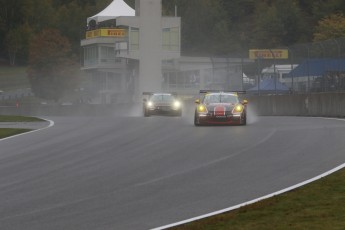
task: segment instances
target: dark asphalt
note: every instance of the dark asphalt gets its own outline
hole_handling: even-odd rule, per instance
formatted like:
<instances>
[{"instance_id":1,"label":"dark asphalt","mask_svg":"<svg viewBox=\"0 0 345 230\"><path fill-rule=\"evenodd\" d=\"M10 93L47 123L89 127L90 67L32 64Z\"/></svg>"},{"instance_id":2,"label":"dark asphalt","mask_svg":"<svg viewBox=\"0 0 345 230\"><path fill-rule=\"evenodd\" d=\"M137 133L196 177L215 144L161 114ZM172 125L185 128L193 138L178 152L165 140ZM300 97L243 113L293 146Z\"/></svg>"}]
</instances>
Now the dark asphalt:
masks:
<instances>
[{"instance_id":1,"label":"dark asphalt","mask_svg":"<svg viewBox=\"0 0 345 230\"><path fill-rule=\"evenodd\" d=\"M56 123L53 127L40 131L0 141L0 229L13 230L115 230L145 230L180 221L229 207L280 190L316 176L345 162L345 121L329 120L318 118L288 117L269 117L251 118L247 126L193 127L192 116L184 117L153 117L145 118L137 116L125 117L115 115L92 117L48 117Z\"/></svg>"}]
</instances>

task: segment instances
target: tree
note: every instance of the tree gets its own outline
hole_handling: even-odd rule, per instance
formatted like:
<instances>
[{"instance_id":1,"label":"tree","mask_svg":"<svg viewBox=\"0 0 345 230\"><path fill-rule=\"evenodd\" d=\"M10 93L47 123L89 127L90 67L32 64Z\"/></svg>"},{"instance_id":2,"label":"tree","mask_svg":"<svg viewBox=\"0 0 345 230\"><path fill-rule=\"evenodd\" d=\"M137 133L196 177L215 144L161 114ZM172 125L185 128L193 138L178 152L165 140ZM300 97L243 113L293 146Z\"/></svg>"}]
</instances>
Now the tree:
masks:
<instances>
[{"instance_id":1,"label":"tree","mask_svg":"<svg viewBox=\"0 0 345 230\"><path fill-rule=\"evenodd\" d=\"M271 4L263 3L258 7L256 11L257 19L256 29L254 33L256 35L254 43L256 43L259 47L272 48L282 46L287 46L295 43L301 40L302 32L306 33L301 12L300 11L296 4L292 1L277 0Z\"/></svg>"},{"instance_id":2,"label":"tree","mask_svg":"<svg viewBox=\"0 0 345 230\"><path fill-rule=\"evenodd\" d=\"M29 63L28 74L31 86L34 93L37 97L57 101L67 93L75 89L78 83L78 79L77 72L79 68L75 57L71 51L71 46L67 38L60 35L59 31L50 29L44 30L33 39L30 45L29 54Z\"/></svg>"},{"instance_id":3,"label":"tree","mask_svg":"<svg viewBox=\"0 0 345 230\"><path fill-rule=\"evenodd\" d=\"M50 28L54 28L56 21L56 12L52 5L52 1L50 0L26 0L21 3L21 4L23 8L23 23L25 23L29 25L34 32L34 33L38 33L42 31L44 29Z\"/></svg>"},{"instance_id":4,"label":"tree","mask_svg":"<svg viewBox=\"0 0 345 230\"><path fill-rule=\"evenodd\" d=\"M9 36L14 36L14 30L22 25L23 21L22 18L23 12L23 8L20 0L10 0L12 1L4 0L0 0L0 6L1 4L0 11L0 55L3 57L8 56L7 50L8 52L8 50L6 38L10 32L11 30L11 35Z\"/></svg>"},{"instance_id":5,"label":"tree","mask_svg":"<svg viewBox=\"0 0 345 230\"><path fill-rule=\"evenodd\" d=\"M111 0L98 0L96 4L94 1L89 0L85 2L80 0L67 0L65 4L61 4L57 6L55 27L60 31L62 35L67 37L71 43L73 52L77 54L80 52L80 39L84 37L85 30L86 26L86 18L91 16L97 13L102 10L108 5L109 5ZM95 4L91 6L88 2Z\"/></svg>"},{"instance_id":6,"label":"tree","mask_svg":"<svg viewBox=\"0 0 345 230\"><path fill-rule=\"evenodd\" d=\"M190 55L213 55L223 53L228 53L229 49L231 49L231 38L228 30L229 26L226 17L226 13L222 5L220 0L187 0L189 1L181 0L177 0L173 1L163 1L163 9L165 15L174 15L175 5L178 7L178 14L182 19L181 25L182 29L181 47L184 53L188 53Z\"/></svg>"},{"instance_id":7,"label":"tree","mask_svg":"<svg viewBox=\"0 0 345 230\"><path fill-rule=\"evenodd\" d=\"M10 32L6 35L5 42L8 50L10 61L10 65L14 66L15 64L16 59L16 55L21 48L22 50L22 35L20 29L13 29L9 31Z\"/></svg>"},{"instance_id":8,"label":"tree","mask_svg":"<svg viewBox=\"0 0 345 230\"><path fill-rule=\"evenodd\" d=\"M181 35L181 46L183 55L224 55L254 47L275 48L281 46L287 46L301 42L311 42L313 38L313 32L318 33L318 22L332 14L345 14L345 0L292 0L288 1L284 0L187 0L162 0L163 16L174 16L176 5L178 16L182 18ZM38 34L44 29L58 29L62 35L68 38L72 45L72 49L75 54L80 53L80 41L84 36L86 19L104 9L113 0L0 0L0 58L8 58L8 50L11 52L12 61L17 60L24 64L27 62L28 46L30 39L30 34ZM125 0L131 7L135 7L135 0ZM21 31L22 38L19 38L18 31ZM24 31L28 36L23 34L23 28L27 28Z\"/></svg>"},{"instance_id":9,"label":"tree","mask_svg":"<svg viewBox=\"0 0 345 230\"><path fill-rule=\"evenodd\" d=\"M345 16L342 14L333 14L320 20L314 34L314 41L323 41L329 39L343 37L345 37Z\"/></svg>"},{"instance_id":10,"label":"tree","mask_svg":"<svg viewBox=\"0 0 345 230\"><path fill-rule=\"evenodd\" d=\"M313 15L315 20L318 21L332 14L344 14L345 12L345 2L342 0L329 0L325 1L313 1L312 10L313 8Z\"/></svg>"},{"instance_id":11,"label":"tree","mask_svg":"<svg viewBox=\"0 0 345 230\"><path fill-rule=\"evenodd\" d=\"M14 66L17 62L17 57L18 55L21 60L27 60L28 46L30 40L32 36L32 32L31 27L30 27L26 24L23 25L18 27L10 30L7 34L5 38L5 45L6 45L10 60L10 65Z\"/></svg>"},{"instance_id":12,"label":"tree","mask_svg":"<svg viewBox=\"0 0 345 230\"><path fill-rule=\"evenodd\" d=\"M57 11L57 20L56 24L57 28L61 33L62 35L66 37L71 41L72 49L74 53L78 53L80 49L80 41L81 35L85 30L86 23L86 19L87 15L85 15L82 7L78 6L76 2L74 1L65 5L61 6Z\"/></svg>"},{"instance_id":13,"label":"tree","mask_svg":"<svg viewBox=\"0 0 345 230\"><path fill-rule=\"evenodd\" d=\"M252 23L256 21L255 14L256 0L221 0L223 7L227 14L226 19L228 21L229 29L228 29L231 35L231 41L233 44L237 44L237 49L242 50L248 51L247 50L252 47L250 43L253 37L253 33L254 23Z\"/></svg>"}]
</instances>

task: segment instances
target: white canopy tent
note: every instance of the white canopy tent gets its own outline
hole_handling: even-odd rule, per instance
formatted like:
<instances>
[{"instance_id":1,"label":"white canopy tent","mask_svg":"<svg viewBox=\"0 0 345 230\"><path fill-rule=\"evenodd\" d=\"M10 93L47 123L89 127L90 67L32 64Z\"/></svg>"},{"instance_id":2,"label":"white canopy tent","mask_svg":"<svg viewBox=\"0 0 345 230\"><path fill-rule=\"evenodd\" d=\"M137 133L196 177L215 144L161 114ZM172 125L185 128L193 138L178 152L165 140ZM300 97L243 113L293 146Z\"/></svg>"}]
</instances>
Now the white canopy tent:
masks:
<instances>
[{"instance_id":1,"label":"white canopy tent","mask_svg":"<svg viewBox=\"0 0 345 230\"><path fill-rule=\"evenodd\" d=\"M88 24L91 20L95 20L97 22L96 23L112 19L114 19L121 16L135 16L135 10L133 9L129 6L122 0L113 0L104 10L93 16L88 18L87 21Z\"/></svg>"}]
</instances>

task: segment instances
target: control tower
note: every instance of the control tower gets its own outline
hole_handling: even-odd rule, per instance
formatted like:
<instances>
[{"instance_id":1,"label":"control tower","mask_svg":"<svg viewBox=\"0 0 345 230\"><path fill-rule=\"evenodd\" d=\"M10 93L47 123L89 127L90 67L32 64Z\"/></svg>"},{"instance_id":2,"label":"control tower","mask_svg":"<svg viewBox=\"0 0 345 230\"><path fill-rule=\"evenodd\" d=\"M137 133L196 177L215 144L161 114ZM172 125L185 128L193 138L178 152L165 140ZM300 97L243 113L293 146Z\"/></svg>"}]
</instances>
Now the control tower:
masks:
<instances>
[{"instance_id":1,"label":"control tower","mask_svg":"<svg viewBox=\"0 0 345 230\"><path fill-rule=\"evenodd\" d=\"M162 63L168 63L180 58L181 22L180 17L173 16L167 17L162 15L162 0L135 0L135 10L130 7L122 0L114 0L109 6L99 13L87 19L87 25L86 38L81 41L81 45L84 51L84 57L82 69L92 75L92 80L100 93L101 103L113 103L113 97L117 98L131 91L137 99L141 98L142 92L153 92L162 91Z\"/></svg>"},{"instance_id":2,"label":"control tower","mask_svg":"<svg viewBox=\"0 0 345 230\"><path fill-rule=\"evenodd\" d=\"M139 87L141 93L146 91L151 92L161 91L162 73L162 61L164 56L162 46L162 34L164 28L162 28L162 9L161 0L136 0L135 5L136 9L136 15L139 19L140 17L139 24L140 22L139 29L140 27L139 40L140 51L139 56Z\"/></svg>"}]
</instances>

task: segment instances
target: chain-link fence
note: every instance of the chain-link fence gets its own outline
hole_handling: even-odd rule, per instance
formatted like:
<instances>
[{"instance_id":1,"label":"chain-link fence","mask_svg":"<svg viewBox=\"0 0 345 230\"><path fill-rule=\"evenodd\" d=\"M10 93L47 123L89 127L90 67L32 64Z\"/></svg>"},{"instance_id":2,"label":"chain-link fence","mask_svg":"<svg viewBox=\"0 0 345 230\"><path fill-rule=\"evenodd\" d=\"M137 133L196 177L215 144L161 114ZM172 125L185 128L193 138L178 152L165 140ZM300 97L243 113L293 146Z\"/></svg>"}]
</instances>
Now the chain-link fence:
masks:
<instances>
[{"instance_id":1,"label":"chain-link fence","mask_svg":"<svg viewBox=\"0 0 345 230\"><path fill-rule=\"evenodd\" d=\"M282 58L273 56L269 57L260 57L255 59L255 66L253 72L253 67L244 66L244 72L248 71L251 76L256 82L256 86L255 90L260 93L270 92L289 93L324 92L330 92L334 91L338 92L345 91L345 37L327 40L326 41L300 44L298 44L288 47L279 47L278 50L285 50L288 55ZM272 83L270 88L265 88L268 81Z\"/></svg>"}]
</instances>

